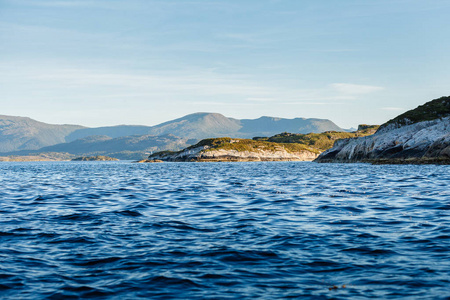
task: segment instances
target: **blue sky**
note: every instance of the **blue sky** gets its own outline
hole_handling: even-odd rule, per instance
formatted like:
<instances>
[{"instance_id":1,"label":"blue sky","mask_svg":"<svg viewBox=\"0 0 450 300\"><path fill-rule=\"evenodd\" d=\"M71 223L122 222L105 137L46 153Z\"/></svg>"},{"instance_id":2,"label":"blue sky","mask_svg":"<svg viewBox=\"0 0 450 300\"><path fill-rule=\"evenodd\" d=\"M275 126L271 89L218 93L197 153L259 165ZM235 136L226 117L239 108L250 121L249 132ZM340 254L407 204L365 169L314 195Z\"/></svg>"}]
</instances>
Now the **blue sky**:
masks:
<instances>
[{"instance_id":1,"label":"blue sky","mask_svg":"<svg viewBox=\"0 0 450 300\"><path fill-rule=\"evenodd\" d=\"M380 124L401 113L438 97L450 94L450 21L450 0L309 0L188 0L184 1L122 0L0 0L0 114L26 116L45 122L57 124L67 123L95 126L126 124L154 125L195 112L217 112L233 118L256 118L262 116L328 118L343 128L355 127L361 123Z\"/></svg>"}]
</instances>

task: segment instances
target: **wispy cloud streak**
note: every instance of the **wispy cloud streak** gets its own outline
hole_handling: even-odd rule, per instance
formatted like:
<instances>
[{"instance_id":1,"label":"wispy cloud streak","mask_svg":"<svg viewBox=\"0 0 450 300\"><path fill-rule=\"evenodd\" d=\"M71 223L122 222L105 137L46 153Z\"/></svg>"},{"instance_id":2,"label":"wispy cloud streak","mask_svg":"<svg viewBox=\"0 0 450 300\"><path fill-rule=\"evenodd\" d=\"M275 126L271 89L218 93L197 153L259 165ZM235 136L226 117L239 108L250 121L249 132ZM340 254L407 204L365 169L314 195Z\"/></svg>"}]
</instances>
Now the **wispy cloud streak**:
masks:
<instances>
[{"instance_id":1,"label":"wispy cloud streak","mask_svg":"<svg viewBox=\"0 0 450 300\"><path fill-rule=\"evenodd\" d=\"M330 86L338 92L343 94L354 95L359 95L368 94L379 91L383 90L384 88L379 86L363 85L344 83L334 83Z\"/></svg>"}]
</instances>

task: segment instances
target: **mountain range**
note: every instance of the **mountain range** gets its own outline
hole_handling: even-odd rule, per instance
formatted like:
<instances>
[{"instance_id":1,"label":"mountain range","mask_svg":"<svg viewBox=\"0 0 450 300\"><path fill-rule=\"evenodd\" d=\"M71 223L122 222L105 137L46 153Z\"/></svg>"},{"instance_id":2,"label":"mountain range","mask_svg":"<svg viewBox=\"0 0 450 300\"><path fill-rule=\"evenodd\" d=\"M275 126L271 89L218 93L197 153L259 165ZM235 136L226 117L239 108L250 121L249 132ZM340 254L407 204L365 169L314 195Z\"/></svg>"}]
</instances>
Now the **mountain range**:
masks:
<instances>
[{"instance_id":1,"label":"mountain range","mask_svg":"<svg viewBox=\"0 0 450 300\"><path fill-rule=\"evenodd\" d=\"M271 136L275 134L283 132L302 133L318 133L326 131L341 131L343 130L331 121L326 119L301 118L289 119L270 117L261 117L257 119L240 119L228 118L218 113L195 113L154 126L139 126L121 125L117 126L79 129L73 132L66 137L66 142L93 135L106 135L114 138L123 136L138 135L152 135L156 136L168 134L190 139L202 139L212 137L229 136L241 138L251 138L257 136Z\"/></svg>"},{"instance_id":2,"label":"mountain range","mask_svg":"<svg viewBox=\"0 0 450 300\"><path fill-rule=\"evenodd\" d=\"M25 155L38 152L65 152L75 154L95 153L97 155L102 155L122 153L115 156L124 159L129 155L123 153L147 152L181 149L204 138L229 136L239 138L251 138L257 136L272 136L281 132L302 133L318 133L326 131L344 131L331 121L326 119L312 119L302 118L288 119L272 117L263 117L256 119L240 119L229 118L217 113L195 113L154 126L125 125L91 128L78 125L55 125L43 123L29 118L0 115L0 151L5 155Z\"/></svg>"},{"instance_id":3,"label":"mountain range","mask_svg":"<svg viewBox=\"0 0 450 300\"><path fill-rule=\"evenodd\" d=\"M85 127L77 125L53 125L44 123L25 117L21 117L0 115L0 152L6 152L22 150L38 149L42 147L66 142L66 137L73 132L85 128Z\"/></svg>"}]
</instances>

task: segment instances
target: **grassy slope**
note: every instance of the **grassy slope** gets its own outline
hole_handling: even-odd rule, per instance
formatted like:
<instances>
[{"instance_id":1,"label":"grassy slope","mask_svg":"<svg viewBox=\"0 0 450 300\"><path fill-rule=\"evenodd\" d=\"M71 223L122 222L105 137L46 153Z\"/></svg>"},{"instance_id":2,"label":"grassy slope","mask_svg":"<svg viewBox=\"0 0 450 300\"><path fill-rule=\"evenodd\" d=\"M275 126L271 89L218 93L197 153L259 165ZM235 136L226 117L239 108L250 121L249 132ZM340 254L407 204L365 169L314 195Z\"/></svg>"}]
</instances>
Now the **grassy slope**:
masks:
<instances>
[{"instance_id":1,"label":"grassy slope","mask_svg":"<svg viewBox=\"0 0 450 300\"><path fill-rule=\"evenodd\" d=\"M383 128L390 124L395 123L400 126L412 124L417 123L423 121L427 121L445 117L450 115L450 96L446 96L428 102L422 105L417 107L416 109L410 110L383 124L380 128Z\"/></svg>"},{"instance_id":2,"label":"grassy slope","mask_svg":"<svg viewBox=\"0 0 450 300\"><path fill-rule=\"evenodd\" d=\"M190 149L202 146L209 146L210 148L204 151L221 150L254 151L259 150L266 150L270 151L285 150L290 153L302 151L310 151L315 153L319 152L315 149L307 146L307 145L295 143L280 143L265 141L246 139L234 139L226 137L222 138L218 138L206 139L201 141L195 145L188 148Z\"/></svg>"},{"instance_id":3,"label":"grassy slope","mask_svg":"<svg viewBox=\"0 0 450 300\"><path fill-rule=\"evenodd\" d=\"M379 126L375 125L360 125L358 131L354 132L339 132L333 131L321 133L297 134L286 133L282 133L268 138L254 138L260 140L266 140L270 142L281 143L292 143L301 144L311 148L319 152L322 152L332 147L335 141L340 139L366 136L373 134L377 130Z\"/></svg>"}]
</instances>

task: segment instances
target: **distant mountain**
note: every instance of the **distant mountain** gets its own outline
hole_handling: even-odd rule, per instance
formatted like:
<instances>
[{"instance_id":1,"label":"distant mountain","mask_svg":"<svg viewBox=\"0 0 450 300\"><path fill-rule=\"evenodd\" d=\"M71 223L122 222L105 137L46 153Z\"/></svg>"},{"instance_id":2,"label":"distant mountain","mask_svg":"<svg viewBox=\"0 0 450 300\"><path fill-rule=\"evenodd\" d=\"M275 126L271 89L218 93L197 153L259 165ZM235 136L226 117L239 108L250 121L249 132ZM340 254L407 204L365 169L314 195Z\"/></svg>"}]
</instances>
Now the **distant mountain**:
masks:
<instances>
[{"instance_id":1,"label":"distant mountain","mask_svg":"<svg viewBox=\"0 0 450 300\"><path fill-rule=\"evenodd\" d=\"M234 135L238 132L241 127L239 120L229 118L217 113L194 113L175 120L169 121L153 127L150 132L154 135L166 134L171 133L180 136L189 138L200 139L213 136L211 137Z\"/></svg>"},{"instance_id":2,"label":"distant mountain","mask_svg":"<svg viewBox=\"0 0 450 300\"><path fill-rule=\"evenodd\" d=\"M114 139L122 137L141 136L158 136L171 134L184 139L193 139L197 140L214 137L222 137L251 138L257 136L272 136L281 132L302 133L318 133L326 131L343 131L338 126L329 120L323 119L308 119L302 118L288 119L269 117L262 117L254 120L250 119L240 120L226 117L217 113L195 113L154 126L138 126L126 125L92 128L74 125L53 125L40 122L27 118L20 117L0 116L0 152L9 152L23 150L34 150L66 142L71 142L91 136L104 136ZM112 146L103 141L105 146Z\"/></svg>"},{"instance_id":3,"label":"distant mountain","mask_svg":"<svg viewBox=\"0 0 450 300\"><path fill-rule=\"evenodd\" d=\"M149 135L141 135L139 136L129 136L116 138L112 138L107 136L90 136L67 143L63 143L42 148L38 150L14 152L8 153L10 155L32 155L38 153L66 153L79 156L94 156L99 155L108 156L120 159L141 159L148 156L148 153L164 150L179 150L188 146L197 141L195 140L189 140L170 135L153 136Z\"/></svg>"},{"instance_id":4,"label":"distant mountain","mask_svg":"<svg viewBox=\"0 0 450 300\"><path fill-rule=\"evenodd\" d=\"M238 120L231 119L216 113L195 113L151 127L152 126L139 126L123 125L107 127L91 128L80 129L70 134L66 139L69 142L74 140L92 135L106 135L113 138L124 136L137 135L153 135L155 136L169 134L173 134L180 137L199 139L212 136L220 136L232 134L238 131L241 127Z\"/></svg>"},{"instance_id":5,"label":"distant mountain","mask_svg":"<svg viewBox=\"0 0 450 300\"><path fill-rule=\"evenodd\" d=\"M145 135L149 134L151 128L150 126L128 125L119 125L115 126L92 128L85 128L77 130L73 132L66 136L65 141L70 142L86 137L91 136L95 136L104 135L113 138L136 135Z\"/></svg>"},{"instance_id":6,"label":"distant mountain","mask_svg":"<svg viewBox=\"0 0 450 300\"><path fill-rule=\"evenodd\" d=\"M318 133L326 131L344 131L330 120L322 119L310 119L302 118L288 119L269 117L263 117L256 119L245 119L241 120L226 117L221 114L215 113L195 113L151 127L141 126L118 126L80 129L72 133L67 137L67 141L71 141L92 135L106 135L114 138L122 136L147 134L154 135L172 134L181 137L193 139L203 139L213 137L222 137L227 136L241 138L251 138L257 136L272 136L278 133L284 132L299 133Z\"/></svg>"},{"instance_id":7,"label":"distant mountain","mask_svg":"<svg viewBox=\"0 0 450 300\"><path fill-rule=\"evenodd\" d=\"M0 152L6 152L20 150L26 150L37 149L46 146L65 142L65 137L76 130L84 128L83 126L73 125L52 125L36 121L26 117L20 117L0 115Z\"/></svg>"},{"instance_id":8,"label":"distant mountain","mask_svg":"<svg viewBox=\"0 0 450 300\"><path fill-rule=\"evenodd\" d=\"M282 132L299 133L319 133L327 131L344 131L330 120L322 119L309 119L303 118L287 119L271 117L262 117L254 120L248 119L240 120L240 125L243 126L239 129L237 137L272 136Z\"/></svg>"}]
</instances>

